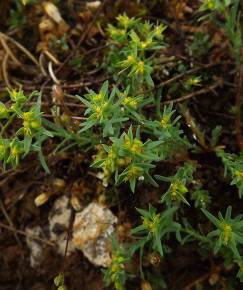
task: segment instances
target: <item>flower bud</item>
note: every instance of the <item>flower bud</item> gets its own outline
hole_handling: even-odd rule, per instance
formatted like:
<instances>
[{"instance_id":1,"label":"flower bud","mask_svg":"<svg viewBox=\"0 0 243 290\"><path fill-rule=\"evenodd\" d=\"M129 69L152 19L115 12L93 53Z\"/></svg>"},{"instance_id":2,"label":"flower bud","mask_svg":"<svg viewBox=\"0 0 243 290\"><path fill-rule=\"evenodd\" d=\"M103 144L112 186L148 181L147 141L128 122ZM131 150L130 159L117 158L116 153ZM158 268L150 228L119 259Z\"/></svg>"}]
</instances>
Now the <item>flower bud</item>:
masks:
<instances>
[{"instance_id":1,"label":"flower bud","mask_svg":"<svg viewBox=\"0 0 243 290\"><path fill-rule=\"evenodd\" d=\"M142 281L141 284L141 290L152 290L151 284L147 281Z\"/></svg>"},{"instance_id":2,"label":"flower bud","mask_svg":"<svg viewBox=\"0 0 243 290\"><path fill-rule=\"evenodd\" d=\"M36 197L34 201L35 205L38 207L46 203L48 200L50 196L48 193L42 193Z\"/></svg>"},{"instance_id":3,"label":"flower bud","mask_svg":"<svg viewBox=\"0 0 243 290\"><path fill-rule=\"evenodd\" d=\"M77 196L73 194L71 197L70 202L72 206L75 211L80 211L81 209L81 205L79 200Z\"/></svg>"},{"instance_id":4,"label":"flower bud","mask_svg":"<svg viewBox=\"0 0 243 290\"><path fill-rule=\"evenodd\" d=\"M65 188L66 184L65 180L59 178L55 178L53 181L53 185L56 190L61 190Z\"/></svg>"}]
</instances>

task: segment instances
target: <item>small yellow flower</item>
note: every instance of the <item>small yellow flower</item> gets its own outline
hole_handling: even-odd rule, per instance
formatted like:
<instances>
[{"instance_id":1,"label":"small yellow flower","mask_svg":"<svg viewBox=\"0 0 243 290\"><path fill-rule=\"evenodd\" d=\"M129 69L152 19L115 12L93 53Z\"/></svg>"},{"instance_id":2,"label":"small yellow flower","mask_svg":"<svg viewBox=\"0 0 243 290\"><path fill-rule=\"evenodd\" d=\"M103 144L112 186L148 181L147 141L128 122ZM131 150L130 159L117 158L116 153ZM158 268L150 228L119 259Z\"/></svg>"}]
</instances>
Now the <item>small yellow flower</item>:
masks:
<instances>
[{"instance_id":1,"label":"small yellow flower","mask_svg":"<svg viewBox=\"0 0 243 290\"><path fill-rule=\"evenodd\" d=\"M193 86L197 86L201 81L201 77L198 77L194 76L189 78L188 78L185 83L186 86L191 86L189 87Z\"/></svg>"},{"instance_id":2,"label":"small yellow flower","mask_svg":"<svg viewBox=\"0 0 243 290\"><path fill-rule=\"evenodd\" d=\"M143 61L139 61L137 65L137 71L136 69L137 74L139 74L143 75L145 70L145 65Z\"/></svg>"},{"instance_id":3,"label":"small yellow flower","mask_svg":"<svg viewBox=\"0 0 243 290\"><path fill-rule=\"evenodd\" d=\"M24 135L29 136L31 136L31 130L29 126L28 125L24 125L23 132L24 130Z\"/></svg>"},{"instance_id":4,"label":"small yellow flower","mask_svg":"<svg viewBox=\"0 0 243 290\"><path fill-rule=\"evenodd\" d=\"M128 170L127 175L125 179L127 181L132 180L134 178L138 178L136 177L142 176L143 172L143 171L140 167L136 166L133 166Z\"/></svg>"},{"instance_id":5,"label":"small yellow flower","mask_svg":"<svg viewBox=\"0 0 243 290\"><path fill-rule=\"evenodd\" d=\"M146 49L148 47L152 44L152 40L150 39L146 41L142 41L140 44L140 45L142 49Z\"/></svg>"},{"instance_id":6,"label":"small yellow flower","mask_svg":"<svg viewBox=\"0 0 243 290\"><path fill-rule=\"evenodd\" d=\"M236 176L243 177L243 172L241 171L236 170L235 172L234 172Z\"/></svg>"},{"instance_id":7,"label":"small yellow flower","mask_svg":"<svg viewBox=\"0 0 243 290\"><path fill-rule=\"evenodd\" d=\"M116 152L112 149L111 149L108 154L108 158L115 159L117 158L117 156Z\"/></svg>"},{"instance_id":8,"label":"small yellow flower","mask_svg":"<svg viewBox=\"0 0 243 290\"><path fill-rule=\"evenodd\" d=\"M34 114L33 112L24 112L23 115L23 120L26 121L30 121L32 118L33 120Z\"/></svg>"},{"instance_id":9,"label":"small yellow flower","mask_svg":"<svg viewBox=\"0 0 243 290\"><path fill-rule=\"evenodd\" d=\"M224 244L227 245L232 236L232 229L231 225L227 224L224 224L222 225L223 229L223 234L224 238L223 239Z\"/></svg>"},{"instance_id":10,"label":"small yellow flower","mask_svg":"<svg viewBox=\"0 0 243 290\"><path fill-rule=\"evenodd\" d=\"M93 100L97 102L104 100L103 99L103 95L100 93L98 94L94 96L93 95Z\"/></svg>"},{"instance_id":11,"label":"small yellow flower","mask_svg":"<svg viewBox=\"0 0 243 290\"><path fill-rule=\"evenodd\" d=\"M124 143L124 147L130 152L134 154L141 154L143 150L142 145L143 147L143 143L140 140L136 139L135 138L132 142L129 138L127 138Z\"/></svg>"},{"instance_id":12,"label":"small yellow flower","mask_svg":"<svg viewBox=\"0 0 243 290\"><path fill-rule=\"evenodd\" d=\"M133 64L136 60L134 56L132 55L128 55L127 59L127 63Z\"/></svg>"},{"instance_id":13,"label":"small yellow flower","mask_svg":"<svg viewBox=\"0 0 243 290\"><path fill-rule=\"evenodd\" d=\"M166 26L162 24L161 25L157 25L154 30L154 36L157 37L161 37L163 33L166 28Z\"/></svg>"},{"instance_id":14,"label":"small yellow flower","mask_svg":"<svg viewBox=\"0 0 243 290\"><path fill-rule=\"evenodd\" d=\"M209 10L213 10L215 7L215 5L214 0L208 0L206 1L207 7Z\"/></svg>"},{"instance_id":15,"label":"small yellow flower","mask_svg":"<svg viewBox=\"0 0 243 290\"><path fill-rule=\"evenodd\" d=\"M108 29L108 33L110 34L111 38L115 39L117 37L124 37L126 34L126 30L124 29L118 29L112 26L111 25Z\"/></svg>"},{"instance_id":16,"label":"small yellow flower","mask_svg":"<svg viewBox=\"0 0 243 290\"><path fill-rule=\"evenodd\" d=\"M172 200L176 200L177 195L176 191L171 191L171 196Z\"/></svg>"},{"instance_id":17,"label":"small yellow flower","mask_svg":"<svg viewBox=\"0 0 243 290\"><path fill-rule=\"evenodd\" d=\"M17 157L19 155L20 151L18 147L19 146L13 146L11 149L11 154L13 157Z\"/></svg>"},{"instance_id":18,"label":"small yellow flower","mask_svg":"<svg viewBox=\"0 0 243 290\"><path fill-rule=\"evenodd\" d=\"M23 91L21 89L19 90L18 91L13 89L14 90L9 90L9 94L12 101L17 102L22 102L26 101L27 98L26 97L23 93Z\"/></svg>"},{"instance_id":19,"label":"small yellow flower","mask_svg":"<svg viewBox=\"0 0 243 290\"><path fill-rule=\"evenodd\" d=\"M176 200L177 196L178 193L183 194L187 192L188 190L185 185L178 180L175 180L177 181L171 183L169 193L170 191L170 193L172 200Z\"/></svg>"},{"instance_id":20,"label":"small yellow flower","mask_svg":"<svg viewBox=\"0 0 243 290\"><path fill-rule=\"evenodd\" d=\"M123 102L123 104L129 106L133 108L136 108L138 104L136 100L135 100L131 97L126 97Z\"/></svg>"},{"instance_id":21,"label":"small yellow flower","mask_svg":"<svg viewBox=\"0 0 243 290\"><path fill-rule=\"evenodd\" d=\"M159 225L160 217L160 215L158 214L154 214L151 220L150 220L147 218L143 217L143 225L149 232L154 233L157 229Z\"/></svg>"},{"instance_id":22,"label":"small yellow flower","mask_svg":"<svg viewBox=\"0 0 243 290\"><path fill-rule=\"evenodd\" d=\"M102 102L104 103L92 105L92 108L97 119L100 119L102 116L108 104L107 102Z\"/></svg>"},{"instance_id":23,"label":"small yellow flower","mask_svg":"<svg viewBox=\"0 0 243 290\"><path fill-rule=\"evenodd\" d=\"M127 27L129 24L131 20L130 19L125 13L124 15L120 15L116 18L120 24L124 27Z\"/></svg>"},{"instance_id":24,"label":"small yellow flower","mask_svg":"<svg viewBox=\"0 0 243 290\"><path fill-rule=\"evenodd\" d=\"M119 158L117 161L118 166L128 166L131 162L131 158L127 157L123 157L125 158Z\"/></svg>"},{"instance_id":25,"label":"small yellow flower","mask_svg":"<svg viewBox=\"0 0 243 290\"><path fill-rule=\"evenodd\" d=\"M165 115L165 117L164 115L160 122L162 128L167 128L170 120L170 116L169 115Z\"/></svg>"}]
</instances>

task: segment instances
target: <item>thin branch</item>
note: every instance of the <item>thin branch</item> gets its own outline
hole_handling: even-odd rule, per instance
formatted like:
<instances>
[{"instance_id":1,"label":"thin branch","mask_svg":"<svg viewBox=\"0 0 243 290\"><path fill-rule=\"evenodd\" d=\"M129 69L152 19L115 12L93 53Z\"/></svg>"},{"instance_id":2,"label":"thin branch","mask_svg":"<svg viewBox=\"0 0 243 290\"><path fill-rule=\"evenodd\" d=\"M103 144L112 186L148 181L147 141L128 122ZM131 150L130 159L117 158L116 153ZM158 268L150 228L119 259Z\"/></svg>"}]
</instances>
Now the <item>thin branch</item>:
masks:
<instances>
[{"instance_id":1,"label":"thin branch","mask_svg":"<svg viewBox=\"0 0 243 290\"><path fill-rule=\"evenodd\" d=\"M0 223L0 227L1 227L10 231L12 231L16 233L30 238L43 243L50 246L56 246L56 244L54 242L46 240L31 234L29 234L24 231L13 228L15 227L9 226L1 222Z\"/></svg>"},{"instance_id":2,"label":"thin branch","mask_svg":"<svg viewBox=\"0 0 243 290\"><path fill-rule=\"evenodd\" d=\"M193 92L178 98L177 99L169 100L162 102L161 101L161 105L173 103L177 103L182 102L184 101L200 95L205 94L211 91L212 91L218 87L222 85L222 80L219 80L214 84L200 90Z\"/></svg>"}]
</instances>

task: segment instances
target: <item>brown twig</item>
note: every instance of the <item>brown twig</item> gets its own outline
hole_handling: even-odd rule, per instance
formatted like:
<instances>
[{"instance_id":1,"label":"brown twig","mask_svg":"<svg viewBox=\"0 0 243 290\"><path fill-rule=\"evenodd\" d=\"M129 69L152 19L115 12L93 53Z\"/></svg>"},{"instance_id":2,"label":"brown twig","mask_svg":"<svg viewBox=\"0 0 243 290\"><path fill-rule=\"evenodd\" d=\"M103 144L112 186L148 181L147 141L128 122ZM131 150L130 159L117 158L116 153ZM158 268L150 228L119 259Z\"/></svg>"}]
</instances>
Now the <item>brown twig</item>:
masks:
<instances>
[{"instance_id":1,"label":"brown twig","mask_svg":"<svg viewBox=\"0 0 243 290\"><path fill-rule=\"evenodd\" d=\"M211 273L211 272L208 273L198 278L182 289L185 290L189 290L191 289L198 284L203 282L210 277Z\"/></svg>"},{"instance_id":2,"label":"brown twig","mask_svg":"<svg viewBox=\"0 0 243 290\"><path fill-rule=\"evenodd\" d=\"M7 69L7 67L9 56L7 52L4 56L2 63L2 68L3 78L7 87L11 89L12 86L11 85L9 81Z\"/></svg>"},{"instance_id":3,"label":"brown twig","mask_svg":"<svg viewBox=\"0 0 243 290\"><path fill-rule=\"evenodd\" d=\"M216 63L211 63L199 66L199 67L194 68L182 73L175 76L165 81L163 81L157 85L153 88L137 94L138 96L142 94L145 94L150 93L157 89L164 87L164 86L172 83L185 77L186 76L190 75L204 69L208 69L215 66L226 64L230 64L230 62L214 62Z\"/></svg>"},{"instance_id":4,"label":"brown twig","mask_svg":"<svg viewBox=\"0 0 243 290\"><path fill-rule=\"evenodd\" d=\"M0 207L3 214L5 218L11 227L15 227L14 226L12 222L11 219L8 214L3 203L1 199L0 200ZM16 240L20 247L22 247L22 244L17 234L15 233L17 232L13 232L13 234Z\"/></svg>"},{"instance_id":5,"label":"brown twig","mask_svg":"<svg viewBox=\"0 0 243 290\"><path fill-rule=\"evenodd\" d=\"M72 119L75 120L87 120L87 118L85 117L73 116L68 116ZM49 118L53 118L58 117L50 114L44 114L43 117Z\"/></svg>"},{"instance_id":6,"label":"brown twig","mask_svg":"<svg viewBox=\"0 0 243 290\"><path fill-rule=\"evenodd\" d=\"M161 101L161 105L170 104L171 102L176 103L182 102L184 101L200 95L205 94L213 90L221 85L222 85L222 80L218 80L216 83L207 87L202 89L188 94L173 100L169 100L162 102Z\"/></svg>"},{"instance_id":7,"label":"brown twig","mask_svg":"<svg viewBox=\"0 0 243 290\"><path fill-rule=\"evenodd\" d=\"M65 105L69 107L83 108L82 109L86 108L88 107L82 104L79 104L67 102L65 102ZM46 102L42 102L42 104L41 105L45 107L45 106L50 107L50 103ZM37 103L33 102L31 102L26 105L30 106L34 105ZM59 103L55 102L54 104L54 102L51 104L56 105L60 105Z\"/></svg>"},{"instance_id":8,"label":"brown twig","mask_svg":"<svg viewBox=\"0 0 243 290\"><path fill-rule=\"evenodd\" d=\"M223 82L220 78L216 83L211 85L207 87L194 92L188 94L183 96L176 99L168 100L161 102L160 105L164 105L168 104L173 103L173 104L182 102L188 100L192 98L200 95L205 94L212 91L216 88L222 85ZM146 108L154 108L155 106L155 104L149 104L151 105L147 105Z\"/></svg>"},{"instance_id":9,"label":"brown twig","mask_svg":"<svg viewBox=\"0 0 243 290\"><path fill-rule=\"evenodd\" d=\"M9 55L16 64L20 66L21 64L20 62L14 54L10 48L7 44L5 39L3 38L1 34L0 35L0 41L2 45L2 46L7 54Z\"/></svg>"},{"instance_id":10,"label":"brown twig","mask_svg":"<svg viewBox=\"0 0 243 290\"><path fill-rule=\"evenodd\" d=\"M6 224L0 222L0 227L4 228L10 231L12 231L21 235L31 238L35 240L43 243L50 246L56 246L56 244L54 242L46 240L31 234L28 234L24 231L16 229L14 227L6 225Z\"/></svg>"},{"instance_id":11,"label":"brown twig","mask_svg":"<svg viewBox=\"0 0 243 290\"><path fill-rule=\"evenodd\" d=\"M28 50L22 45L18 42L9 36L1 32L0 33L0 37L2 37L2 38L7 40L11 42L25 54L34 64L36 64L37 67L39 67L39 64L37 60L32 53Z\"/></svg>"}]
</instances>

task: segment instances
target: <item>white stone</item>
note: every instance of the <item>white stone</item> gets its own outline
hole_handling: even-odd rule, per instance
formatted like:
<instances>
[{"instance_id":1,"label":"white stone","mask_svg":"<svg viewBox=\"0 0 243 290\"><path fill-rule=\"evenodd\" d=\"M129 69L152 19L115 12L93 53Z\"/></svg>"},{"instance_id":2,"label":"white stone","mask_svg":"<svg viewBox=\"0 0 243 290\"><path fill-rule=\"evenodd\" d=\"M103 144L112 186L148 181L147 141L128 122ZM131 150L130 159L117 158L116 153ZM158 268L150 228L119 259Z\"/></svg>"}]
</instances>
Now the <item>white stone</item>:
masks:
<instances>
[{"instance_id":1,"label":"white stone","mask_svg":"<svg viewBox=\"0 0 243 290\"><path fill-rule=\"evenodd\" d=\"M66 246L67 240L68 229L70 225L71 211L68 198L66 196L62 196L55 201L53 206L49 214L48 221L49 219L49 224L50 238L57 243L57 250L60 255L64 255L65 253ZM71 238L70 237L68 244L68 248L67 255L71 253L74 249Z\"/></svg>"},{"instance_id":2,"label":"white stone","mask_svg":"<svg viewBox=\"0 0 243 290\"><path fill-rule=\"evenodd\" d=\"M30 265L33 269L34 268L40 265L42 261L43 246L40 242L35 239L32 238L32 236L39 237L43 237L43 232L40 226L36 226L32 228L25 228L25 231L27 235L26 238L26 243L30 250Z\"/></svg>"},{"instance_id":3,"label":"white stone","mask_svg":"<svg viewBox=\"0 0 243 290\"><path fill-rule=\"evenodd\" d=\"M111 246L110 237L114 230L114 226L117 222L117 218L110 210L99 204L95 202L91 202L82 212L76 214L74 223L73 228L73 243L77 249L80 249L90 262L96 265L105 267L109 266L111 261L110 252Z\"/></svg>"}]
</instances>

